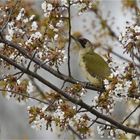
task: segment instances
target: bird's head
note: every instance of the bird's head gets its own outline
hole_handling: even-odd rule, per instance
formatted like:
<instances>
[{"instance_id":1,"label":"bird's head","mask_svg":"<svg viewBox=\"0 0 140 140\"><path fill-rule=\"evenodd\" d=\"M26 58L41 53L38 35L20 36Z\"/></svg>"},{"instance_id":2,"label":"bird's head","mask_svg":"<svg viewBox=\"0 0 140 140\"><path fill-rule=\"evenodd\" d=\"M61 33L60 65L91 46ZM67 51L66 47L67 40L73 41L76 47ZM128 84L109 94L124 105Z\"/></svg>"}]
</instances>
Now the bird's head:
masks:
<instances>
[{"instance_id":1,"label":"bird's head","mask_svg":"<svg viewBox=\"0 0 140 140\"><path fill-rule=\"evenodd\" d=\"M79 42L81 47L83 48L87 48L93 45L91 43L88 39L84 38L79 38L78 41Z\"/></svg>"}]
</instances>

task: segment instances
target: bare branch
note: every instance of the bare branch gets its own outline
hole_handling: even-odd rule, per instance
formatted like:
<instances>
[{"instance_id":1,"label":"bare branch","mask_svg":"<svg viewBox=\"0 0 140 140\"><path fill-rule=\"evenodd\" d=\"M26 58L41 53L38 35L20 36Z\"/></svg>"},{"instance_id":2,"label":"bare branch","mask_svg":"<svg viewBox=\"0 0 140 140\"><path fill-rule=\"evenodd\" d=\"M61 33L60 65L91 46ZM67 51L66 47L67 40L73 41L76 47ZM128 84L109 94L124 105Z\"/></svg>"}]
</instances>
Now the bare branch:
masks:
<instances>
[{"instance_id":1,"label":"bare branch","mask_svg":"<svg viewBox=\"0 0 140 140\"><path fill-rule=\"evenodd\" d=\"M11 75L14 76L16 76L23 73L21 72L17 72ZM1 81L7 78L7 75L3 76L5 77L0 78L0 82Z\"/></svg>"},{"instance_id":2,"label":"bare branch","mask_svg":"<svg viewBox=\"0 0 140 140\"><path fill-rule=\"evenodd\" d=\"M15 91L4 89L0 89L0 91L4 91L13 93L19 95L26 97L30 99L32 99L44 104L47 104L48 106L48 103L35 97L29 95L25 93L20 93Z\"/></svg>"},{"instance_id":3,"label":"bare branch","mask_svg":"<svg viewBox=\"0 0 140 140\"><path fill-rule=\"evenodd\" d=\"M124 57L116 52L112 50L111 49L111 53L121 59L127 62L133 63L132 62L132 61ZM104 50L106 51L110 51L110 49L108 48L103 47ZM140 68L140 65L136 64L136 66Z\"/></svg>"},{"instance_id":4,"label":"bare branch","mask_svg":"<svg viewBox=\"0 0 140 140\"><path fill-rule=\"evenodd\" d=\"M11 10L10 8L10 11L7 21L3 24L1 29L0 30L0 34L2 38L2 33L4 29L5 29L7 25L10 20L11 17L14 12L14 10L15 10L18 3L19 2L21 1L17 0L14 6L14 8L13 6Z\"/></svg>"},{"instance_id":5,"label":"bare branch","mask_svg":"<svg viewBox=\"0 0 140 140\"><path fill-rule=\"evenodd\" d=\"M140 103L127 117L122 121L122 123L123 125L125 121L129 119L132 114L140 107Z\"/></svg>"},{"instance_id":6,"label":"bare branch","mask_svg":"<svg viewBox=\"0 0 140 140\"><path fill-rule=\"evenodd\" d=\"M71 132L72 130L72 133L76 135L80 140L84 140L83 139L80 135L81 134L79 134L69 125L68 124L68 128Z\"/></svg>"},{"instance_id":7,"label":"bare branch","mask_svg":"<svg viewBox=\"0 0 140 140\"><path fill-rule=\"evenodd\" d=\"M49 72L58 78L67 82L69 82L75 84L78 82L82 85L84 85L85 88L93 90L102 92L103 91L105 90L100 88L99 88L93 85L86 84L80 81L68 76L61 73L61 74L59 73L55 70L47 65L46 66L43 62L42 64L42 61L37 58L34 58L32 57L32 54L28 54L28 53L25 49L14 43L10 41L6 40L4 40L0 39L0 42L6 44L11 47L15 48L16 49L24 56L31 60L32 58L33 58L33 61L35 63L45 70Z\"/></svg>"},{"instance_id":8,"label":"bare branch","mask_svg":"<svg viewBox=\"0 0 140 140\"><path fill-rule=\"evenodd\" d=\"M98 118L97 116L96 119L92 121L93 122L89 125L89 129L94 123L97 123L95 122L99 119Z\"/></svg>"},{"instance_id":9,"label":"bare branch","mask_svg":"<svg viewBox=\"0 0 140 140\"><path fill-rule=\"evenodd\" d=\"M71 77L71 73L70 64L70 53L71 39L71 6L70 2L72 1L68 0L68 5L69 3L68 10L68 16L69 20L68 18L69 26L69 35L68 48L68 67L69 77Z\"/></svg>"},{"instance_id":10,"label":"bare branch","mask_svg":"<svg viewBox=\"0 0 140 140\"><path fill-rule=\"evenodd\" d=\"M94 115L98 118L102 119L112 124L113 126L114 124L117 128L122 130L126 132L126 133L130 133L138 135L140 135L140 130L134 129L135 128L130 128L124 125L109 117L103 114L92 108L87 104L82 101L83 100L78 100L65 93L65 92L54 85L45 79L43 78L39 75L29 70L24 68L16 63L5 56L1 54L0 53L0 58L12 65L23 72L35 78L41 82L55 91L56 91L61 95L70 101L74 104L76 104L90 112L90 113Z\"/></svg>"}]
</instances>

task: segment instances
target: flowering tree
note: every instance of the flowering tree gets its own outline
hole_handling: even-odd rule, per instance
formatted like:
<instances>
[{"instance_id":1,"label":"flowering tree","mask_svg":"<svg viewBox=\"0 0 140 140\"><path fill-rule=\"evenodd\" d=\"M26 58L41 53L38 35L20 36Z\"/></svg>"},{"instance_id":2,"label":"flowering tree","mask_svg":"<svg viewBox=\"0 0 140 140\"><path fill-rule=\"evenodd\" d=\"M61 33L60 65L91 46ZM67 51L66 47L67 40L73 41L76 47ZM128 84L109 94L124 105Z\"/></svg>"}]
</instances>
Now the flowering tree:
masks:
<instances>
[{"instance_id":1,"label":"flowering tree","mask_svg":"<svg viewBox=\"0 0 140 140\"><path fill-rule=\"evenodd\" d=\"M0 90L2 95L9 98L13 97L20 102L27 102L29 99L38 101L40 103L38 104L27 108L29 115L29 122L35 129L49 129L53 130L54 125L62 130L69 130L80 139L92 137L96 129L100 136L108 135L108 137L130 139L140 136L140 115L138 111L140 104L140 46L139 39L140 34L139 17L140 12L138 6L138 2L135 0L122 0L123 8L126 10L132 10L133 23L127 22L126 31L118 37L109 23L110 19L103 18L102 13L103 12L100 6L100 1L92 0L45 0L40 4L42 9L42 16L33 8L33 3L19 0L9 0L5 2L0 2L0 61L1 69ZM74 78L71 69L71 49L74 44L73 36L78 36L81 34L72 32L72 26L71 22L72 18L71 14L73 7L77 7L79 16L87 12L93 13L95 17L93 28L97 32L93 35L95 48L106 51L105 58L112 72L108 79L104 79L104 88L99 88L93 85ZM127 105L124 111L125 115L119 120L117 120L117 116L114 116L115 109L118 102L123 103L122 106ZM62 85L56 85L49 79L40 74L40 70L43 70L56 78L61 80ZM124 53L129 55L130 59L126 58L114 51L113 43L116 42L123 48ZM97 93L87 104L84 97L89 95L88 90L97 91ZM36 79L42 84L50 88L45 91L36 83ZM61 67L65 62L68 72L61 71ZM119 57L121 61L119 63L112 58L112 55ZM106 41L110 39L110 43ZM11 72L12 69L15 73Z\"/></svg>"}]
</instances>

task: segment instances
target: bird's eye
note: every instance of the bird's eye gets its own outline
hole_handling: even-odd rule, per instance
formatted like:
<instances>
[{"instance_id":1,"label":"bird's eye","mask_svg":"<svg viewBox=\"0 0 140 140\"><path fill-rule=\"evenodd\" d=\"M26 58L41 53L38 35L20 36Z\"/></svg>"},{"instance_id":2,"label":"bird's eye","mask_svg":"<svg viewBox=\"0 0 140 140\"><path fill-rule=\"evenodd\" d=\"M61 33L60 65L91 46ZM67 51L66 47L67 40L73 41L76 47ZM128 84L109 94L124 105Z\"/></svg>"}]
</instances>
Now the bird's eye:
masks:
<instances>
[{"instance_id":1,"label":"bird's eye","mask_svg":"<svg viewBox=\"0 0 140 140\"><path fill-rule=\"evenodd\" d=\"M86 46L86 43L89 41L86 39L82 38L78 40L83 48L87 47Z\"/></svg>"}]
</instances>

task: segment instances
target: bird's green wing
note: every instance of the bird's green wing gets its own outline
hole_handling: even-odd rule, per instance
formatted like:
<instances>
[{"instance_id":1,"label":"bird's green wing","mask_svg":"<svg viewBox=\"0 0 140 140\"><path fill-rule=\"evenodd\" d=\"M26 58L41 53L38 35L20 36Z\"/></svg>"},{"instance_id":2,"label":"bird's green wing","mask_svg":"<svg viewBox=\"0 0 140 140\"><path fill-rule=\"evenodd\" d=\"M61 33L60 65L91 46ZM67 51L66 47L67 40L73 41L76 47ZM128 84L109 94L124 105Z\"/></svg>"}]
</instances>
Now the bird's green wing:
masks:
<instances>
[{"instance_id":1,"label":"bird's green wing","mask_svg":"<svg viewBox=\"0 0 140 140\"><path fill-rule=\"evenodd\" d=\"M109 76L111 72L110 73L110 69L108 65L103 58L99 55L92 51L91 51L87 53L83 56L83 60L85 64L86 68L86 69L89 73L91 76L96 77L103 80L104 79L108 77Z\"/></svg>"}]
</instances>

